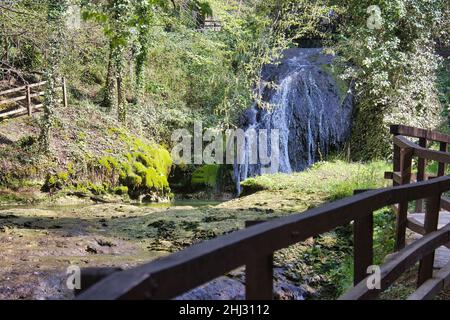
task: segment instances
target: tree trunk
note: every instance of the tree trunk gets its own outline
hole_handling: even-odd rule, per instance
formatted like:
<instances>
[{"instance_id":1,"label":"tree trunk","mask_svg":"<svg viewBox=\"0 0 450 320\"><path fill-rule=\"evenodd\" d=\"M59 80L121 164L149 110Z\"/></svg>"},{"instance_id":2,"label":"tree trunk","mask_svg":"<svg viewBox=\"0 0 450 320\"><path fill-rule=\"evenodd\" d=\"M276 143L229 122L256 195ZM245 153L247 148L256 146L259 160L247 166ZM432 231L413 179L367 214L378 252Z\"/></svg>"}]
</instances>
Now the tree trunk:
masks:
<instances>
[{"instance_id":1,"label":"tree trunk","mask_svg":"<svg viewBox=\"0 0 450 320\"><path fill-rule=\"evenodd\" d=\"M115 61L114 54L115 56L114 49L112 43L110 43L110 48L108 65L106 83L104 93L104 97L102 102L102 106L108 111L115 109L116 103L116 72Z\"/></svg>"},{"instance_id":2,"label":"tree trunk","mask_svg":"<svg viewBox=\"0 0 450 320\"><path fill-rule=\"evenodd\" d=\"M59 68L61 55L61 45L64 37L63 22L64 13L67 9L66 0L50 0L48 6L48 24L50 25L52 33L50 39L49 52L47 64L46 79L46 86L43 106L44 112L41 123L41 130L39 140L41 152L48 153L50 150L51 129L54 121L54 110L57 104L56 82L60 77L60 72Z\"/></svg>"},{"instance_id":3,"label":"tree trunk","mask_svg":"<svg viewBox=\"0 0 450 320\"><path fill-rule=\"evenodd\" d=\"M127 102L126 104L125 93L122 75L119 75L117 78L118 98L118 120L119 122L124 124L126 122Z\"/></svg>"}]
</instances>

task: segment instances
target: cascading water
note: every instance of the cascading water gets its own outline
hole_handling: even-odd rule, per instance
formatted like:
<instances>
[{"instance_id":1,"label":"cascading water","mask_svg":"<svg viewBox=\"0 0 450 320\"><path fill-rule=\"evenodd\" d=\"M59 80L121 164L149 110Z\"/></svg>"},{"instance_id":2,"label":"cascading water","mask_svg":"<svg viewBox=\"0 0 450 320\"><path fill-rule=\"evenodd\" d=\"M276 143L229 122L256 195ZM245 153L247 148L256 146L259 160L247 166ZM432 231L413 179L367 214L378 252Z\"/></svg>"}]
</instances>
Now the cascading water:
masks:
<instances>
[{"instance_id":1,"label":"cascading water","mask_svg":"<svg viewBox=\"0 0 450 320\"><path fill-rule=\"evenodd\" d=\"M322 53L322 49L310 48L293 48L285 51L281 60L276 64L264 66L262 74L262 83L270 83L275 85L260 87L262 101L269 104L270 108L261 108L255 104L245 112L242 118L241 125L246 134L245 147L239 163L234 165L234 174L238 193L241 193L240 182L250 177L270 172L290 173L294 171L301 171L315 163L317 158L341 147L348 137L350 131L353 97L350 90L342 92L332 75L325 72L324 66L330 65L333 60L333 56ZM265 129L269 132L273 129L278 129L279 140L278 168L249 162L250 152L259 142L250 132Z\"/></svg>"}]
</instances>

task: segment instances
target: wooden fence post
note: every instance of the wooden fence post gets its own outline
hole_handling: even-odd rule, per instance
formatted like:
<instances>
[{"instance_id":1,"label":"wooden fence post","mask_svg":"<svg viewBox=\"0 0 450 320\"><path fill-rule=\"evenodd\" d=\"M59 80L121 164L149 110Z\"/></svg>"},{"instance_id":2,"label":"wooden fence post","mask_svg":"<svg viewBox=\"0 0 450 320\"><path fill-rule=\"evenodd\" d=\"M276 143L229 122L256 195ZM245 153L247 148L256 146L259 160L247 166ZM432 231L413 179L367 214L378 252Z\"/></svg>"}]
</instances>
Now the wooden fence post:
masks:
<instances>
[{"instance_id":1,"label":"wooden fence post","mask_svg":"<svg viewBox=\"0 0 450 320\"><path fill-rule=\"evenodd\" d=\"M422 181L425 179L425 172L426 160L423 158L419 157L418 162L417 178L417 182ZM418 212L423 212L423 201L422 199L418 199L417 201L416 199L416 205L415 212L420 213ZM425 148L427 144L427 140L424 138L420 138L419 141L419 146Z\"/></svg>"},{"instance_id":2,"label":"wooden fence post","mask_svg":"<svg viewBox=\"0 0 450 320\"><path fill-rule=\"evenodd\" d=\"M360 282L367 277L367 268L373 264L373 213L369 214L356 220L355 219L353 228L354 232L354 286Z\"/></svg>"},{"instance_id":3,"label":"wooden fence post","mask_svg":"<svg viewBox=\"0 0 450 320\"><path fill-rule=\"evenodd\" d=\"M63 104L65 108L68 106L67 92L66 85L66 80L64 76L62 79L62 84L63 100Z\"/></svg>"},{"instance_id":4,"label":"wooden fence post","mask_svg":"<svg viewBox=\"0 0 450 320\"><path fill-rule=\"evenodd\" d=\"M401 249L405 246L405 240L407 223L408 205L408 201L399 203L397 215L396 220L396 225L397 229L396 232L396 239L395 248L397 251ZM401 185L409 184L411 180L411 173L412 161L413 149L409 148L402 148L400 152L400 165L401 181Z\"/></svg>"},{"instance_id":5,"label":"wooden fence post","mask_svg":"<svg viewBox=\"0 0 450 320\"><path fill-rule=\"evenodd\" d=\"M439 162L438 169L438 176L444 176L445 174L446 169L446 165L445 163ZM440 151L445 152L447 152L447 143L443 142L441 142L440 145Z\"/></svg>"},{"instance_id":6,"label":"wooden fence post","mask_svg":"<svg viewBox=\"0 0 450 320\"><path fill-rule=\"evenodd\" d=\"M273 300L273 254L272 254L258 258L246 264L245 275L246 299L249 300ZM249 227L265 221L246 221L246 227Z\"/></svg>"},{"instance_id":7,"label":"wooden fence post","mask_svg":"<svg viewBox=\"0 0 450 320\"><path fill-rule=\"evenodd\" d=\"M27 108L28 116L31 116L32 114L32 108L31 93L31 89L29 85L27 85L26 88L26 94L27 104Z\"/></svg>"},{"instance_id":8,"label":"wooden fence post","mask_svg":"<svg viewBox=\"0 0 450 320\"><path fill-rule=\"evenodd\" d=\"M439 219L440 207L441 193L427 199L426 204L425 220L424 223L425 234L427 234L437 230ZM433 275L434 259L435 255L434 252L423 258L420 262L419 269L418 282L418 286L422 285L426 280L430 279Z\"/></svg>"}]
</instances>

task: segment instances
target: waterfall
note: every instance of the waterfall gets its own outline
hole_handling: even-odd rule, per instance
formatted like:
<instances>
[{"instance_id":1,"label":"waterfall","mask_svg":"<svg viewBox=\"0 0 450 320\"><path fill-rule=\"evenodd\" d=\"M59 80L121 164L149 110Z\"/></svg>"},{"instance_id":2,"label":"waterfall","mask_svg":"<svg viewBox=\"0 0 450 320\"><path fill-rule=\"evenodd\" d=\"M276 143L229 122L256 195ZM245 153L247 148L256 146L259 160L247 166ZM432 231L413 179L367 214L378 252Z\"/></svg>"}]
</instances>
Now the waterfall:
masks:
<instances>
[{"instance_id":1,"label":"waterfall","mask_svg":"<svg viewBox=\"0 0 450 320\"><path fill-rule=\"evenodd\" d=\"M261 108L256 103L242 115L241 126L246 134L244 154L241 161L234 164L234 176L238 193L241 193L240 182L250 177L266 173L275 173L272 167L260 164L251 164L248 159L251 148L260 143L250 132L265 129L269 132L274 129L278 129L279 135L279 144L278 167L275 172L289 173L301 171L314 164L320 155L326 156L330 151L339 149L347 139L350 131L353 100L351 90L343 93L332 75L326 72L324 67L331 65L334 57L323 53L321 48L294 48L284 51L282 59L276 63L263 67L261 83L267 84L259 88L264 104L268 104L270 108ZM268 144L272 143L269 138Z\"/></svg>"}]
</instances>

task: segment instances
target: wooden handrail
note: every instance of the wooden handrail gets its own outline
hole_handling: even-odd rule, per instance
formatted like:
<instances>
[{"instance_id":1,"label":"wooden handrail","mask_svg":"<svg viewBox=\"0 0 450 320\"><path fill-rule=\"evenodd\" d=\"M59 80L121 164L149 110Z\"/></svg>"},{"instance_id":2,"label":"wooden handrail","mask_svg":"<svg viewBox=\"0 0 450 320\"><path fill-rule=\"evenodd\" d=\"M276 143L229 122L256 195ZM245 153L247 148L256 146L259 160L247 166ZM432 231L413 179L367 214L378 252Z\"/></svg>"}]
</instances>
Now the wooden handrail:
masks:
<instances>
[{"instance_id":1,"label":"wooden handrail","mask_svg":"<svg viewBox=\"0 0 450 320\"><path fill-rule=\"evenodd\" d=\"M368 289L367 282L368 277L362 281L339 298L341 300L349 300L372 299L379 295L383 291L389 287L394 281L400 277L402 273L414 265L418 261L430 253L434 252L434 250L450 241L450 224L437 231L430 233L394 255L388 262L381 267L380 289L378 290Z\"/></svg>"},{"instance_id":2,"label":"wooden handrail","mask_svg":"<svg viewBox=\"0 0 450 320\"><path fill-rule=\"evenodd\" d=\"M417 138L423 138L430 141L434 141L441 142L450 143L450 135L444 134L439 132L423 129L402 125L391 125L390 130L391 134Z\"/></svg>"},{"instance_id":3,"label":"wooden handrail","mask_svg":"<svg viewBox=\"0 0 450 320\"><path fill-rule=\"evenodd\" d=\"M173 298L187 291L214 279L234 269L267 256L278 250L331 230L355 220L365 219L378 209L401 202L424 198L431 198L446 191L450 190L450 176L446 176L413 184L365 192L303 213L280 218L257 225L198 244L164 258L127 270L114 273L106 277L79 295L76 299L168 299ZM403 265L409 265L410 257L414 255L415 250L421 250L414 258L421 259L428 250L423 249L421 245L417 245L400 255L408 260ZM445 235L441 232L438 237L440 243L448 242L448 231Z\"/></svg>"},{"instance_id":4,"label":"wooden handrail","mask_svg":"<svg viewBox=\"0 0 450 320\"><path fill-rule=\"evenodd\" d=\"M441 162L450 163L450 154L446 152L427 149L420 146L412 142L406 138L402 136L394 136L394 143L401 148L409 148L413 150L413 155L427 160L431 160Z\"/></svg>"}]
</instances>

